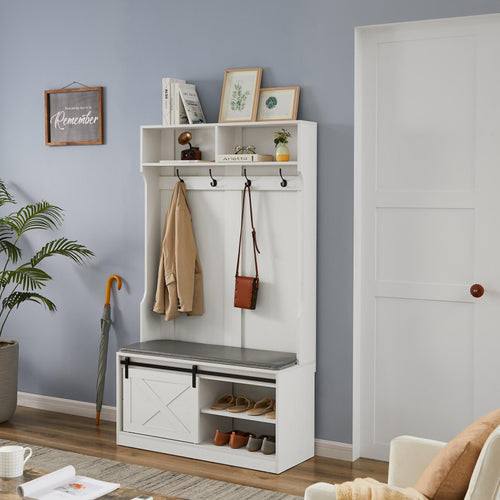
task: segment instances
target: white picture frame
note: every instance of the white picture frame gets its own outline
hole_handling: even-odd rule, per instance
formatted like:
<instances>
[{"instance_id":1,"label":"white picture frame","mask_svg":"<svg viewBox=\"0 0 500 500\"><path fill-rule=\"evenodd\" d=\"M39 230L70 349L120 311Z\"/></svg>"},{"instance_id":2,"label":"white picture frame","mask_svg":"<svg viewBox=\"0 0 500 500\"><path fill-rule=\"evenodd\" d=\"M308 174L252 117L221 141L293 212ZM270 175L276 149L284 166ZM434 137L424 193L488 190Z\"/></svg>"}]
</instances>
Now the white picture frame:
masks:
<instances>
[{"instance_id":1,"label":"white picture frame","mask_svg":"<svg viewBox=\"0 0 500 500\"><path fill-rule=\"evenodd\" d=\"M259 101L256 121L263 121L297 120L297 116L300 87L296 86L288 87L266 88L260 89L259 96Z\"/></svg>"},{"instance_id":2,"label":"white picture frame","mask_svg":"<svg viewBox=\"0 0 500 500\"><path fill-rule=\"evenodd\" d=\"M257 114L258 97L262 75L262 68L247 68L245 69L229 69L225 71L224 82L222 92L219 116L219 122L236 122L255 121Z\"/></svg>"}]
</instances>

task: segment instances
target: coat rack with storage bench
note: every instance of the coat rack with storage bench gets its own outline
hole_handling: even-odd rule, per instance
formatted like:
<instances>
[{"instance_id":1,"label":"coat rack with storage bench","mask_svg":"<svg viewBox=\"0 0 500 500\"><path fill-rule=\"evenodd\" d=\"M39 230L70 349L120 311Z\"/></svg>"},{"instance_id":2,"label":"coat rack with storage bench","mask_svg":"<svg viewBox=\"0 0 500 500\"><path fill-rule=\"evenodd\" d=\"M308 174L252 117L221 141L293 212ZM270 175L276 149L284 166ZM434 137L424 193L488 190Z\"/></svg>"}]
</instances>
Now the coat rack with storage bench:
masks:
<instances>
[{"instance_id":1,"label":"coat rack with storage bench","mask_svg":"<svg viewBox=\"0 0 500 500\"><path fill-rule=\"evenodd\" d=\"M141 168L145 183L145 292L140 308L140 342L121 349L117 354L117 443L122 445L276 473L280 473L314 455L314 384L316 345L316 123L302 121L281 121L164 126L145 126L141 128ZM185 182L199 257L203 273L204 312L202 316L180 316L169 322L153 310L163 225L173 188L180 178ZM258 243L261 253L258 257L260 282L256 310L246 310L233 307L234 286L243 188L251 180L253 209ZM233 153L236 144L255 145L259 154L272 154L274 132L287 128L293 134L289 141L290 162L217 162L218 155ZM276 437L276 453L271 455L212 444L216 431L238 430ZM226 393L247 397L255 401L268 397L276 400L276 418L209 409L218 397ZM192 145L200 147L203 162L181 160L181 149L176 139L184 131L192 132ZM251 238L244 224L241 275L251 275L253 270Z\"/></svg>"}]
</instances>

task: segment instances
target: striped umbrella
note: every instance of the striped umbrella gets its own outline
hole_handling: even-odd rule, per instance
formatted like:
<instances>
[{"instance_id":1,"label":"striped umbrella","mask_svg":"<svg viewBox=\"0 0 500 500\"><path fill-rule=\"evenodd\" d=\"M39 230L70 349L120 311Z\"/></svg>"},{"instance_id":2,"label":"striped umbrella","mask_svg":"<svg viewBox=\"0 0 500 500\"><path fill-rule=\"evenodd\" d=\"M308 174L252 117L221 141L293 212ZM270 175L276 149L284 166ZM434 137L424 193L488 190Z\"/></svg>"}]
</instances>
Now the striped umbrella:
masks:
<instances>
[{"instance_id":1,"label":"striped umbrella","mask_svg":"<svg viewBox=\"0 0 500 500\"><path fill-rule=\"evenodd\" d=\"M115 274L109 277L107 282L106 297L103 313L101 320L101 335L99 353L97 380L96 388L97 392L96 399L96 425L98 425L100 420L100 415L103 399L104 385L107 361L107 357L109 333L111 322L110 295L112 281L116 278L118 291L121 289L121 278Z\"/></svg>"}]
</instances>

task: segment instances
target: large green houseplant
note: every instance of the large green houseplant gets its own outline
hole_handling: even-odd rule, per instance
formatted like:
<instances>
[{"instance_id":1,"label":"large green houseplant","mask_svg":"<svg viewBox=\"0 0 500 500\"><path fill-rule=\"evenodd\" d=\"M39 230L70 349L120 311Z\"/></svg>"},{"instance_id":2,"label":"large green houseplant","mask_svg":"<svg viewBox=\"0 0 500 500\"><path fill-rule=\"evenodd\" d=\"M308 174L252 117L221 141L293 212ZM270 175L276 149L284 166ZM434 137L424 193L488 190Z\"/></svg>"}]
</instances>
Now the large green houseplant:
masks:
<instances>
[{"instance_id":1,"label":"large green houseplant","mask_svg":"<svg viewBox=\"0 0 500 500\"><path fill-rule=\"evenodd\" d=\"M22 240L28 231L41 230L57 230L63 223L63 210L45 201L36 203L25 205L18 210L4 215L0 213L0 423L12 417L17 404L17 389L18 343L14 340L4 340L2 336L11 313L16 310L25 302L32 302L43 304L49 311L56 311L56 305L39 292L53 278L39 266L49 257L58 256L67 257L80 264L93 255L89 249L73 240L62 237L47 242L25 262L21 263L22 255ZM0 178L0 207L17 203Z\"/></svg>"}]
</instances>

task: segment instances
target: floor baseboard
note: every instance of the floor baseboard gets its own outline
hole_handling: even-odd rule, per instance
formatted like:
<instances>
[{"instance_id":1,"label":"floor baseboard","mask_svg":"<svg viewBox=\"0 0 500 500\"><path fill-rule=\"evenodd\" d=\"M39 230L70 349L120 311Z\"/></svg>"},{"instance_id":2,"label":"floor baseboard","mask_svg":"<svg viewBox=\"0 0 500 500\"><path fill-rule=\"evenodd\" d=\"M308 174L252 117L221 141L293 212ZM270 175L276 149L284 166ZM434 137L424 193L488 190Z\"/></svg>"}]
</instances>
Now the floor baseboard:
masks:
<instances>
[{"instance_id":1,"label":"floor baseboard","mask_svg":"<svg viewBox=\"0 0 500 500\"><path fill-rule=\"evenodd\" d=\"M345 443L325 440L319 439L315 439L315 455L328 458L332 458L340 460L352 461L352 444Z\"/></svg>"},{"instance_id":2,"label":"floor baseboard","mask_svg":"<svg viewBox=\"0 0 500 500\"><path fill-rule=\"evenodd\" d=\"M26 393L22 392L18 392L18 405L28 407L63 413L80 416L96 418L96 407L95 403L84 402L48 396ZM116 407L103 405L101 409L100 420L116 421Z\"/></svg>"},{"instance_id":3,"label":"floor baseboard","mask_svg":"<svg viewBox=\"0 0 500 500\"><path fill-rule=\"evenodd\" d=\"M96 411L94 403L85 402L41 395L18 392L18 405L28 407L86 417L95 418ZM352 461L352 445L350 444L319 439L315 439L315 455L330 458L348 461ZM101 420L116 421L116 407L103 405L101 411Z\"/></svg>"}]
</instances>

